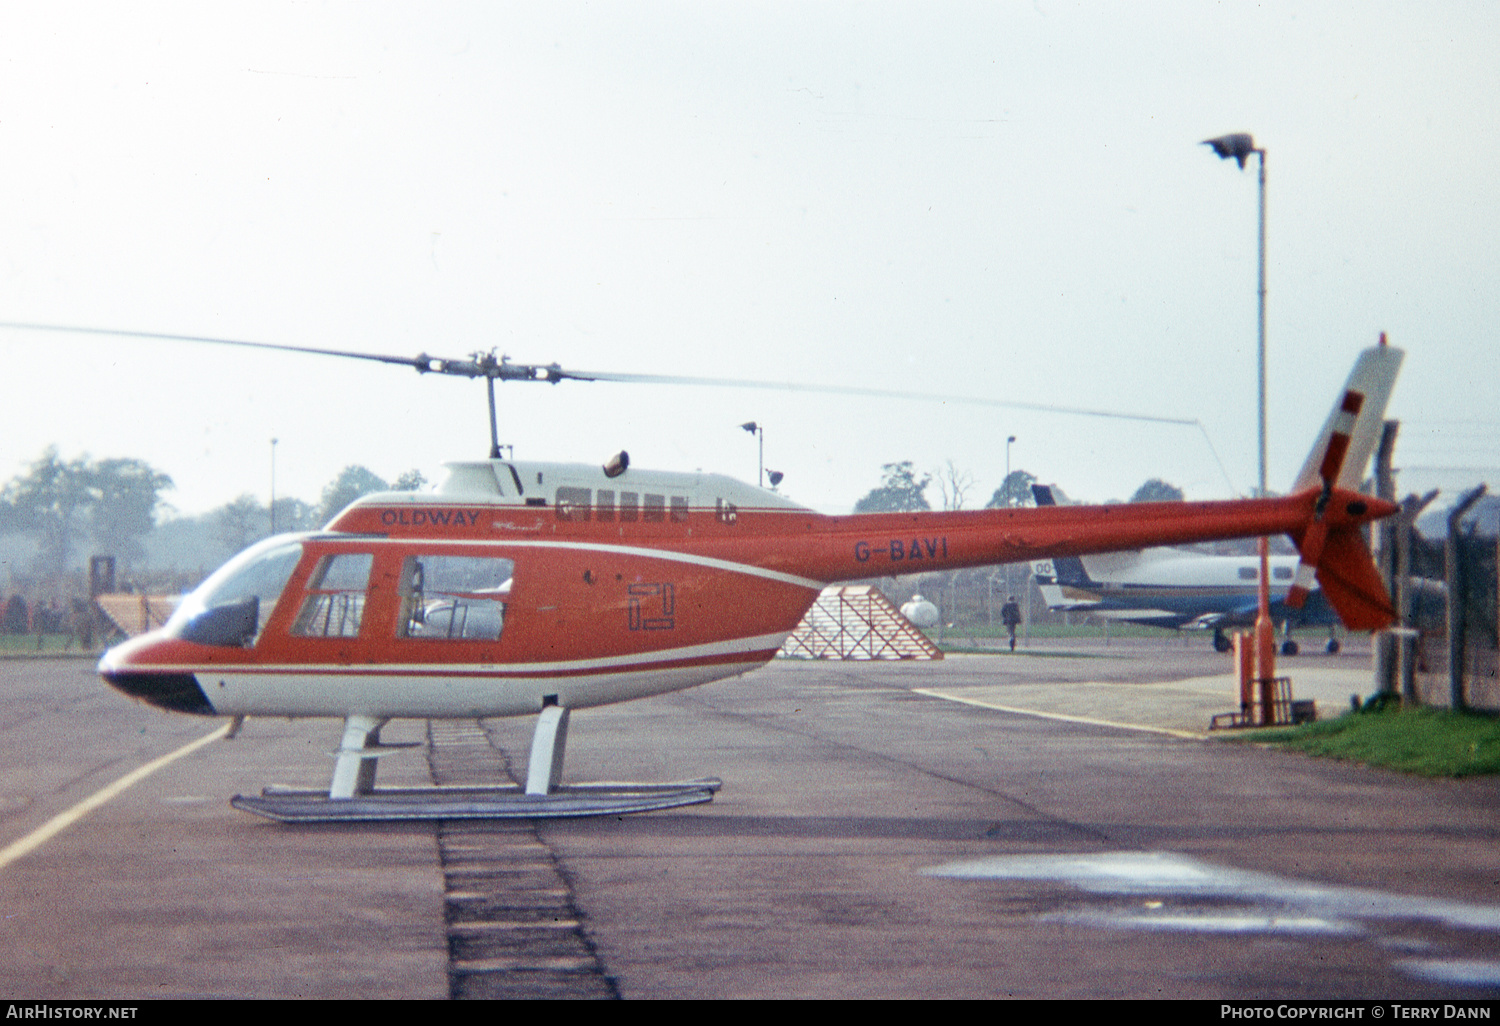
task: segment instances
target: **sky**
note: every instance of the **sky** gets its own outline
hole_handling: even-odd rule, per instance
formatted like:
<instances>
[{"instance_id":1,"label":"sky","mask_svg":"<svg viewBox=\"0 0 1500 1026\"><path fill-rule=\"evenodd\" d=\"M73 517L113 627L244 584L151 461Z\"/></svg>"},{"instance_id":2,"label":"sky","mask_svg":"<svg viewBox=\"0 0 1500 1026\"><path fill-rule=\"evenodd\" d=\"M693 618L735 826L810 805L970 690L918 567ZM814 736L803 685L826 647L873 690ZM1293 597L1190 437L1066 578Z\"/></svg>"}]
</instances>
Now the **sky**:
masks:
<instances>
[{"instance_id":1,"label":"sky","mask_svg":"<svg viewBox=\"0 0 1500 1026\"><path fill-rule=\"evenodd\" d=\"M893 461L968 478L967 507L983 505L1010 464L1085 500L1126 499L1147 478L1163 478L1197 499L1247 494L1256 482L1257 173L1216 158L1201 139L1248 131L1267 152L1269 485L1287 488L1357 353L1384 332L1409 354L1388 415L1402 420L1396 460L1403 492L1500 480L1500 418L1493 401L1500 363L1500 202L1492 156L1500 125L1500 7L1487 3L660 3L247 3L0 5L0 320L193 335L411 356L490 352L570 368L891 390L1181 418L1181 425L943 401L730 388L565 382L500 386L500 435L519 459L600 463L625 448L636 466L757 476L757 445L740 423L764 424L765 466L784 472L783 494L826 513L847 512ZM0 329L0 482L20 473L51 444L70 457L141 457L175 480L168 499L181 514L199 514L245 493L267 500L274 447L277 494L313 500L342 467L361 463L385 478L486 455L489 431L482 383L333 358L176 342Z\"/></svg>"}]
</instances>

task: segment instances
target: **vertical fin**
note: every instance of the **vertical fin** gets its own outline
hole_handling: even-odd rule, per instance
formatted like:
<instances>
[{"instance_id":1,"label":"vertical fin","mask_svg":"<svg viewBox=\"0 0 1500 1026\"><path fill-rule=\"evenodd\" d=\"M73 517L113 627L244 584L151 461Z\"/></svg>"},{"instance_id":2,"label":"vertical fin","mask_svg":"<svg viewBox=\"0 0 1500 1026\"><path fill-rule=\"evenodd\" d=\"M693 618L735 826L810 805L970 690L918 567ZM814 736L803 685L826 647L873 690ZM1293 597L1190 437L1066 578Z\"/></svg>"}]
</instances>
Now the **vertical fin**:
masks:
<instances>
[{"instance_id":1,"label":"vertical fin","mask_svg":"<svg viewBox=\"0 0 1500 1026\"><path fill-rule=\"evenodd\" d=\"M1054 557L1048 560L1037 561L1032 564L1033 571L1039 578L1051 578L1050 583L1073 586L1087 586L1095 583L1089 576L1083 562L1077 557ZM1031 488L1036 506L1040 508L1058 505L1053 486L1032 483Z\"/></svg>"},{"instance_id":2,"label":"vertical fin","mask_svg":"<svg viewBox=\"0 0 1500 1026\"><path fill-rule=\"evenodd\" d=\"M1332 605L1345 627L1351 630L1380 630L1395 622L1396 614L1384 581L1375 565L1370 552L1357 528L1343 528L1328 532L1316 573L1317 580L1327 601Z\"/></svg>"},{"instance_id":3,"label":"vertical fin","mask_svg":"<svg viewBox=\"0 0 1500 1026\"><path fill-rule=\"evenodd\" d=\"M1367 465L1380 439L1385 411L1404 353L1388 345L1383 332L1378 345L1362 352L1293 487L1294 495L1315 488L1320 492L1314 510L1314 519L1297 537L1300 559L1295 580L1284 602L1291 608L1303 607L1315 579L1347 629L1370 630L1386 627L1396 619L1388 592L1361 534L1351 527L1331 529L1326 519L1326 507L1333 490L1359 491Z\"/></svg>"},{"instance_id":4,"label":"vertical fin","mask_svg":"<svg viewBox=\"0 0 1500 1026\"><path fill-rule=\"evenodd\" d=\"M1348 440L1345 454L1333 487L1357 492L1362 482L1364 471L1379 441L1386 407L1404 356L1403 350L1385 344L1382 334L1382 344L1365 350L1359 357L1292 488L1293 494L1322 485L1324 467L1332 437L1340 422L1346 420L1345 397L1352 392L1363 397L1360 405L1347 429Z\"/></svg>"}]
</instances>

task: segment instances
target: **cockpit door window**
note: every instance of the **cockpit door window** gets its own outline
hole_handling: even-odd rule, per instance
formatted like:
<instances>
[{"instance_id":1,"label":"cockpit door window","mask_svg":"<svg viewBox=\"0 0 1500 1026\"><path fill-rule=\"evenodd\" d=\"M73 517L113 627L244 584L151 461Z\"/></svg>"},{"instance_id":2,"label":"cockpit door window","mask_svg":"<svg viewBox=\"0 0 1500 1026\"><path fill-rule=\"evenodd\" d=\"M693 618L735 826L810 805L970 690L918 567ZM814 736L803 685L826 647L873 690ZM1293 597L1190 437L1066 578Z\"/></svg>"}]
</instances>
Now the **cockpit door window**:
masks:
<instances>
[{"instance_id":1,"label":"cockpit door window","mask_svg":"<svg viewBox=\"0 0 1500 1026\"><path fill-rule=\"evenodd\" d=\"M371 553L342 553L324 557L309 579L306 596L292 628L292 634L304 637L356 637L360 631L373 558Z\"/></svg>"}]
</instances>

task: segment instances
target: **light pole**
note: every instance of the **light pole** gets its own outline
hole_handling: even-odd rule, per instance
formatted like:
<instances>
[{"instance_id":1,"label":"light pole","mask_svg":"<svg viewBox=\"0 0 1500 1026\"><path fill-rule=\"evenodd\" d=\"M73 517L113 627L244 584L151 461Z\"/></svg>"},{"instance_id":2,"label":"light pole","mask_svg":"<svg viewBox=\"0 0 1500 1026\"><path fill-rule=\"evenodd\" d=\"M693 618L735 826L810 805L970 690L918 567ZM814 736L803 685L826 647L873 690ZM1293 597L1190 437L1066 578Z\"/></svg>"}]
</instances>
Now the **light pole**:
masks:
<instances>
[{"instance_id":1,"label":"light pole","mask_svg":"<svg viewBox=\"0 0 1500 1026\"><path fill-rule=\"evenodd\" d=\"M1266 150L1255 146L1253 136L1247 133L1237 133L1203 141L1222 159L1236 159L1242 171L1250 154L1259 156L1258 305L1258 416L1259 474L1258 495L1263 498L1267 493L1266 336Z\"/></svg>"},{"instance_id":2,"label":"light pole","mask_svg":"<svg viewBox=\"0 0 1500 1026\"><path fill-rule=\"evenodd\" d=\"M1011 469L1010 446L1017 440L1015 436L1008 436L1006 443L1006 475L1002 486L1006 489L1007 505L1013 505L1011 493L1010 479Z\"/></svg>"},{"instance_id":3,"label":"light pole","mask_svg":"<svg viewBox=\"0 0 1500 1026\"><path fill-rule=\"evenodd\" d=\"M1016 436L1008 436L1006 442L1006 474L1003 485L1006 495L1006 507L1017 505L1011 483L1011 462L1010 447L1016 440ZM1011 564L1007 563L1004 568L1007 597L1007 602L1013 589L1011 574Z\"/></svg>"},{"instance_id":4,"label":"light pole","mask_svg":"<svg viewBox=\"0 0 1500 1026\"><path fill-rule=\"evenodd\" d=\"M1203 141L1222 159L1234 158L1243 171L1249 155L1256 154L1259 158L1258 308L1258 406L1259 474L1258 496L1264 498L1267 493L1266 388L1266 346L1265 315L1266 291L1266 150L1255 146L1253 136L1247 133L1235 133ZM1269 613L1269 538L1259 538L1258 611L1254 631L1254 644L1256 675L1262 690L1262 724L1269 725L1274 722L1274 683L1275 645L1274 628ZM1249 681L1241 680L1242 706L1249 697Z\"/></svg>"},{"instance_id":5,"label":"light pole","mask_svg":"<svg viewBox=\"0 0 1500 1026\"><path fill-rule=\"evenodd\" d=\"M764 427L751 420L739 426L745 431L758 436L759 449L758 468L758 485L764 488Z\"/></svg>"},{"instance_id":6,"label":"light pole","mask_svg":"<svg viewBox=\"0 0 1500 1026\"><path fill-rule=\"evenodd\" d=\"M275 436L270 439L271 451L270 503L269 507L270 519L270 533L273 537L276 533L275 492L275 467L276 447L278 440Z\"/></svg>"}]
</instances>

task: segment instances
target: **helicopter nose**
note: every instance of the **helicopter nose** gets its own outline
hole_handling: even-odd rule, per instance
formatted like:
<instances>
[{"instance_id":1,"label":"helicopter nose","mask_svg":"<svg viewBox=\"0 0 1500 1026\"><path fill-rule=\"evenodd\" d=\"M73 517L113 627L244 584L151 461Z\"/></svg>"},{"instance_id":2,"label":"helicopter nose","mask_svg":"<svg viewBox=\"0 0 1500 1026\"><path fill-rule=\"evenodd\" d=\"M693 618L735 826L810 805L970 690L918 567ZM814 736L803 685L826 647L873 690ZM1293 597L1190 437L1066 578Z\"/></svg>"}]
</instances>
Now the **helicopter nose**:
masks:
<instances>
[{"instance_id":1,"label":"helicopter nose","mask_svg":"<svg viewBox=\"0 0 1500 1026\"><path fill-rule=\"evenodd\" d=\"M207 699L195 676L190 674L125 672L104 672L100 674L108 684L125 694L157 707L176 712L203 715L215 715L215 711Z\"/></svg>"},{"instance_id":2,"label":"helicopter nose","mask_svg":"<svg viewBox=\"0 0 1500 1026\"><path fill-rule=\"evenodd\" d=\"M202 715L217 715L196 678L192 673L166 671L161 669L132 669L121 647L106 652L98 665L98 673L111 687L133 698L139 699L159 708L177 712Z\"/></svg>"}]
</instances>

